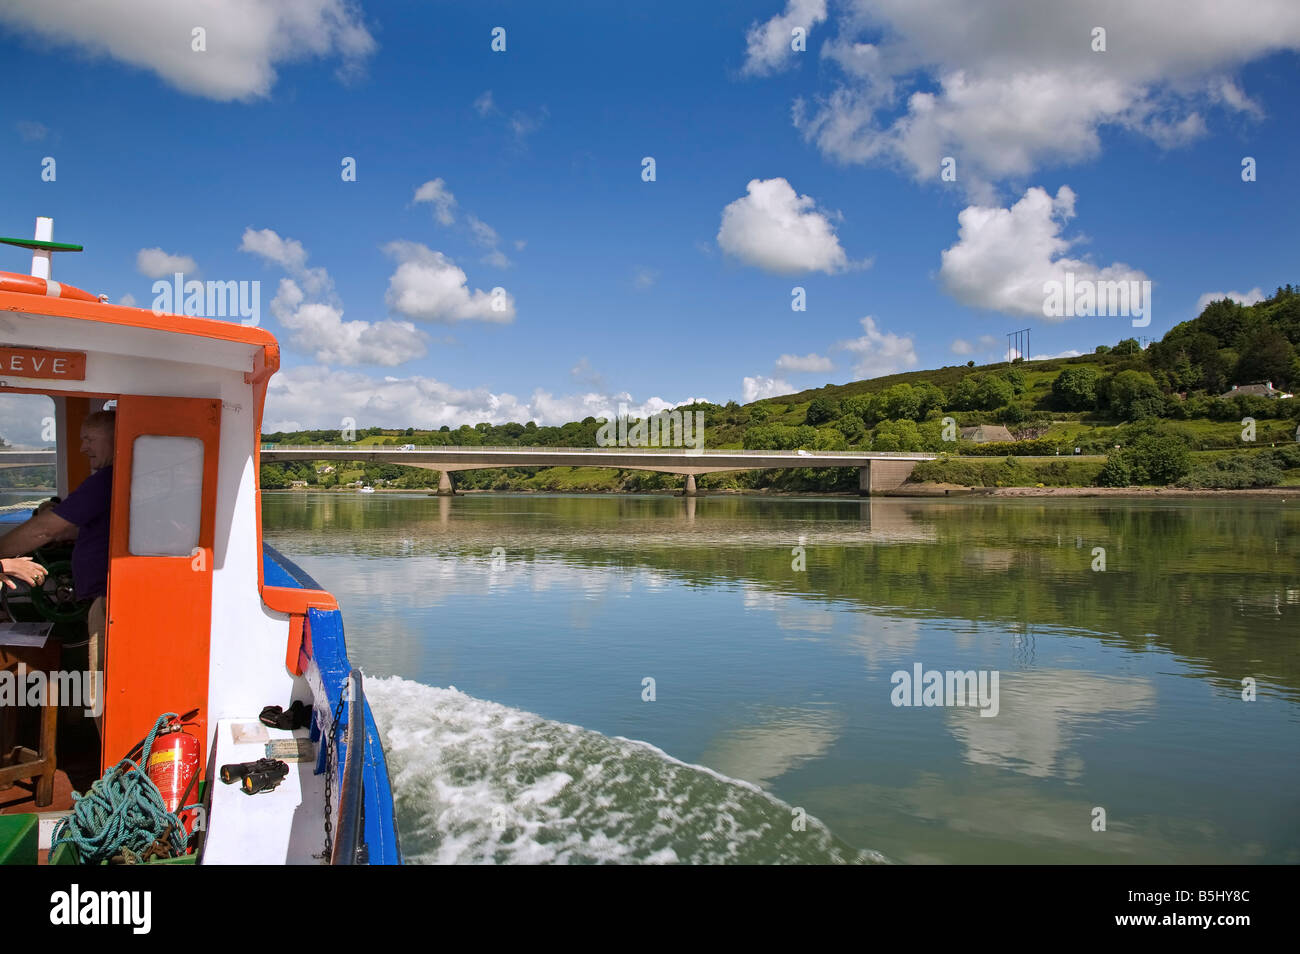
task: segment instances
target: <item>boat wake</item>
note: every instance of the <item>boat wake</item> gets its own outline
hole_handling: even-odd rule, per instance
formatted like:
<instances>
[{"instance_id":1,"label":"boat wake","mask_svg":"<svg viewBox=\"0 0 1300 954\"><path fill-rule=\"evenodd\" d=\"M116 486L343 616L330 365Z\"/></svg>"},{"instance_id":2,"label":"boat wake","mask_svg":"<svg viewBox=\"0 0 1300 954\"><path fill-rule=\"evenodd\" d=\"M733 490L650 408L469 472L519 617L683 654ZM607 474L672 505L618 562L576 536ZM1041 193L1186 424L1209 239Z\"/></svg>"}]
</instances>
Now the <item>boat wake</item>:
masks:
<instances>
[{"instance_id":1,"label":"boat wake","mask_svg":"<svg viewBox=\"0 0 1300 954\"><path fill-rule=\"evenodd\" d=\"M796 810L754 786L675 759L646 743L608 736L465 695L454 688L437 688L396 677L367 679L366 693L385 745L404 856L409 864L489 863L776 863L829 864L885 862L883 855L848 847L812 816L807 816L805 830L795 830Z\"/></svg>"}]
</instances>

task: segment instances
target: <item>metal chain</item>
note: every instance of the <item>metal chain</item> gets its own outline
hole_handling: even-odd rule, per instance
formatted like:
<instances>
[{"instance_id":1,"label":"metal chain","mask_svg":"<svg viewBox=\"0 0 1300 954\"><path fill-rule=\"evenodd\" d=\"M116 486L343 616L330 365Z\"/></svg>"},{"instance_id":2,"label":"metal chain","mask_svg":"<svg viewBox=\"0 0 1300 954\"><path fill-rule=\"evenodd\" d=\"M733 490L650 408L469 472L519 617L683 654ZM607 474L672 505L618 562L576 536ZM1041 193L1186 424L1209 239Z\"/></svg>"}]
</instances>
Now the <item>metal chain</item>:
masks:
<instances>
[{"instance_id":1,"label":"metal chain","mask_svg":"<svg viewBox=\"0 0 1300 954\"><path fill-rule=\"evenodd\" d=\"M337 749L336 740L338 727L347 695L345 688L341 688L339 701L334 712L328 736L325 742L326 752L325 808L324 823L325 837L322 858L327 865L332 855L332 799L331 795L336 767Z\"/></svg>"}]
</instances>

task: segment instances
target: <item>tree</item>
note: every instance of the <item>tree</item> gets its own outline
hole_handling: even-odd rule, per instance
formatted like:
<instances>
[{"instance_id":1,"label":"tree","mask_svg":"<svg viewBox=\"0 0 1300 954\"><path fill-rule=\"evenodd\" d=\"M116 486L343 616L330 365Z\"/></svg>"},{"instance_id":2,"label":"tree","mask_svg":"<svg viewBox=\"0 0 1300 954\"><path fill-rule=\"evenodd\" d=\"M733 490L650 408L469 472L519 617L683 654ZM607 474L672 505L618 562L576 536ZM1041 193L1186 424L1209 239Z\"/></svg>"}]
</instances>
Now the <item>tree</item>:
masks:
<instances>
[{"instance_id":1,"label":"tree","mask_svg":"<svg viewBox=\"0 0 1300 954\"><path fill-rule=\"evenodd\" d=\"M856 444L861 440L866 430L865 422L860 416L850 414L840 418L835 425L841 432L849 444Z\"/></svg>"},{"instance_id":2,"label":"tree","mask_svg":"<svg viewBox=\"0 0 1300 954\"><path fill-rule=\"evenodd\" d=\"M1213 335L1217 340L1220 347L1235 347L1239 336L1244 331L1250 315L1245 307L1230 299L1225 298L1221 300L1210 302L1195 321L1198 330Z\"/></svg>"},{"instance_id":3,"label":"tree","mask_svg":"<svg viewBox=\"0 0 1300 954\"><path fill-rule=\"evenodd\" d=\"M921 420L933 410L942 410L945 404L946 398L942 390L929 382L925 382L916 389L920 397L920 407L917 419Z\"/></svg>"},{"instance_id":4,"label":"tree","mask_svg":"<svg viewBox=\"0 0 1300 954\"><path fill-rule=\"evenodd\" d=\"M891 451L902 451L917 450L922 447L923 439L916 422L905 419L893 421L883 421L874 430L871 445L872 450Z\"/></svg>"},{"instance_id":5,"label":"tree","mask_svg":"<svg viewBox=\"0 0 1300 954\"><path fill-rule=\"evenodd\" d=\"M1296 350L1283 334L1270 325L1262 325L1245 342L1233 373L1234 380L1240 384L1268 381L1273 381L1275 385L1290 382L1293 362L1296 357Z\"/></svg>"},{"instance_id":6,"label":"tree","mask_svg":"<svg viewBox=\"0 0 1300 954\"><path fill-rule=\"evenodd\" d=\"M1139 425L1133 432L1134 436L1128 446L1110 456L1098 477L1098 483L1104 486L1125 486L1133 484L1169 485L1175 483L1190 472L1191 460L1187 441L1176 433L1172 433L1164 426Z\"/></svg>"},{"instance_id":7,"label":"tree","mask_svg":"<svg viewBox=\"0 0 1300 954\"><path fill-rule=\"evenodd\" d=\"M1141 353L1141 347L1137 340L1133 338L1126 338L1118 342L1114 348L1114 353L1124 355L1131 355Z\"/></svg>"},{"instance_id":8,"label":"tree","mask_svg":"<svg viewBox=\"0 0 1300 954\"><path fill-rule=\"evenodd\" d=\"M906 419L914 420L923 416L921 411L922 393L907 383L891 386L880 394L880 399L884 417L891 420Z\"/></svg>"},{"instance_id":9,"label":"tree","mask_svg":"<svg viewBox=\"0 0 1300 954\"><path fill-rule=\"evenodd\" d=\"M869 394L860 394L845 398L841 403L841 413L846 416L858 416L868 427L872 426L881 419L882 414L877 396Z\"/></svg>"},{"instance_id":10,"label":"tree","mask_svg":"<svg viewBox=\"0 0 1300 954\"><path fill-rule=\"evenodd\" d=\"M945 406L955 410L970 410L976 408L976 392L980 377L976 375L967 375L957 382L950 393L948 401Z\"/></svg>"},{"instance_id":11,"label":"tree","mask_svg":"<svg viewBox=\"0 0 1300 954\"><path fill-rule=\"evenodd\" d=\"M1095 407L1097 398L1097 385L1101 375L1095 368L1088 366L1069 366L1062 370L1052 384L1052 393L1055 403L1063 409L1071 411L1091 410Z\"/></svg>"},{"instance_id":12,"label":"tree","mask_svg":"<svg viewBox=\"0 0 1300 954\"><path fill-rule=\"evenodd\" d=\"M260 470L260 484L263 489L282 489L289 486L289 482L284 473L282 468L272 464L262 464Z\"/></svg>"},{"instance_id":13,"label":"tree","mask_svg":"<svg viewBox=\"0 0 1300 954\"><path fill-rule=\"evenodd\" d=\"M994 410L1011 402L1014 398L1014 390L1012 385L1002 377L994 375L987 375L975 389L975 404L977 408L985 410Z\"/></svg>"},{"instance_id":14,"label":"tree","mask_svg":"<svg viewBox=\"0 0 1300 954\"><path fill-rule=\"evenodd\" d=\"M1125 487L1134 484L1132 471L1125 457L1120 453L1108 455L1106 462L1096 479L1098 486L1109 487Z\"/></svg>"},{"instance_id":15,"label":"tree","mask_svg":"<svg viewBox=\"0 0 1300 954\"><path fill-rule=\"evenodd\" d=\"M840 410L837 402L825 397L818 397L811 402L806 414L805 423L811 426L815 426L832 421L839 416Z\"/></svg>"},{"instance_id":16,"label":"tree","mask_svg":"<svg viewBox=\"0 0 1300 954\"><path fill-rule=\"evenodd\" d=\"M1130 446L1129 452L1133 465L1135 477L1142 483L1173 484L1190 470L1190 459L1187 444L1173 435L1153 435L1142 436Z\"/></svg>"},{"instance_id":17,"label":"tree","mask_svg":"<svg viewBox=\"0 0 1300 954\"><path fill-rule=\"evenodd\" d=\"M1149 412L1151 405L1146 399L1164 400L1151 374L1129 369L1103 380L1098 392L1104 399L1114 416L1128 420L1135 420Z\"/></svg>"},{"instance_id":18,"label":"tree","mask_svg":"<svg viewBox=\"0 0 1300 954\"><path fill-rule=\"evenodd\" d=\"M821 450L848 450L848 443L844 434L835 427L816 429L815 436L812 449Z\"/></svg>"}]
</instances>

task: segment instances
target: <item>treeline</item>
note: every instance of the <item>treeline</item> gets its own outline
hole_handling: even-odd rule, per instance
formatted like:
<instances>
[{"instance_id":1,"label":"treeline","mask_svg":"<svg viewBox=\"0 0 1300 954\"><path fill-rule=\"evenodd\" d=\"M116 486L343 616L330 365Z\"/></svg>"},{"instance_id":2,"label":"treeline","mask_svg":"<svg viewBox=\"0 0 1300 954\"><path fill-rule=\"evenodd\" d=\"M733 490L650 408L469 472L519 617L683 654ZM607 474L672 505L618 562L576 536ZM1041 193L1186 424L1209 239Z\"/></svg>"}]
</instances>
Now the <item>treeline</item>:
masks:
<instances>
[{"instance_id":1,"label":"treeline","mask_svg":"<svg viewBox=\"0 0 1300 954\"><path fill-rule=\"evenodd\" d=\"M1245 417L1260 421L1260 442L1288 439L1300 420L1300 400L1226 394L1233 385L1270 382L1280 391L1300 390L1300 289L1288 284L1264 301L1246 307L1227 299L1210 303L1198 317L1175 327L1144 350L1133 337L1076 358L975 367L974 363L847 384L742 405L699 402L683 410L704 412L706 446L713 448L910 451L989 455L1108 454L1110 459L1094 479L1106 484L1219 480L1224 485L1266 485L1276 473L1294 466L1284 457L1197 469L1183 451L1245 445L1235 437L1179 426L1178 422L1241 422ZM539 426L536 422L447 426L435 430L369 428L352 435L372 445L594 447L603 420L589 417L559 426ZM728 479L733 486L811 484L807 489L842 489L848 479L834 470ZM355 464L366 483L426 488L434 472L391 465ZM331 487L331 477L308 463L265 465L262 486L287 486L294 480ZM468 472L457 476L460 485L513 490L533 480L538 470ZM978 444L957 440L956 428L995 423L1008 427L1016 443ZM315 430L265 435L268 444L345 444L342 430ZM1078 480L1080 471L1060 468L1045 476L1050 480ZM619 486L641 484L620 473ZM1065 434L1061 422L1078 424ZM1024 473L1002 475L1024 480Z\"/></svg>"}]
</instances>

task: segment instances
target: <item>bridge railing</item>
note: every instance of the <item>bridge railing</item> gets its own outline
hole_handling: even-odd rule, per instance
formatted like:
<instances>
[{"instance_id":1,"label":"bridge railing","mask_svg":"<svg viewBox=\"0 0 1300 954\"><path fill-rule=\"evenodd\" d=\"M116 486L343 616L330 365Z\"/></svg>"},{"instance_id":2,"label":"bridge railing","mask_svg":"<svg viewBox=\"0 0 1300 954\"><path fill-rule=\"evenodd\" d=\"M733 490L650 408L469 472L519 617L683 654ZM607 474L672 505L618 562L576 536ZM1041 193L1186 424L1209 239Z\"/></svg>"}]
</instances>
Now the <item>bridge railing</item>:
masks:
<instances>
[{"instance_id":1,"label":"bridge railing","mask_svg":"<svg viewBox=\"0 0 1300 954\"><path fill-rule=\"evenodd\" d=\"M775 457L805 458L810 457L860 457L913 459L937 456L930 452L829 450L708 449L649 447L564 447L531 445L525 446L475 445L418 445L412 450L403 450L401 446L374 444L349 444L293 445L262 443L261 451L302 452L328 451L332 454L342 454L346 452L412 454L426 453L501 454L582 454L591 455L614 454L661 454L666 456Z\"/></svg>"}]
</instances>

